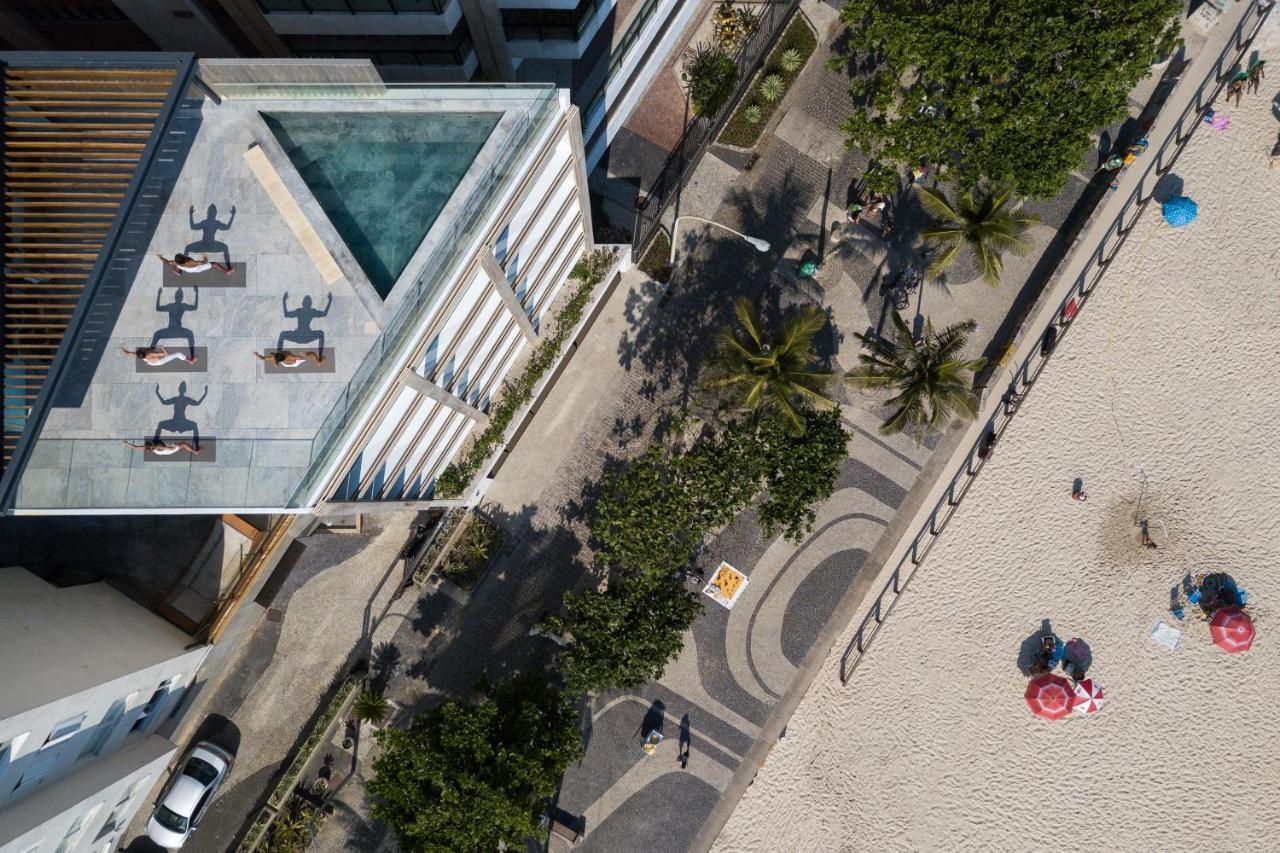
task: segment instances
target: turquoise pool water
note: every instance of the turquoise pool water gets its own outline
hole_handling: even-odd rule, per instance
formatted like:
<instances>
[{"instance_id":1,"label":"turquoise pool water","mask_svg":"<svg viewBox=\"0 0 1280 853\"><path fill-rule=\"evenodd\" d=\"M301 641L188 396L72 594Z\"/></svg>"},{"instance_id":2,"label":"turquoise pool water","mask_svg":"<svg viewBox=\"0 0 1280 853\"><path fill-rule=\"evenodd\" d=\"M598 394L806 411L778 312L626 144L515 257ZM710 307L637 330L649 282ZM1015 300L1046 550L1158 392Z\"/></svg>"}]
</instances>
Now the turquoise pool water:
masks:
<instances>
[{"instance_id":1,"label":"turquoise pool water","mask_svg":"<svg viewBox=\"0 0 1280 853\"><path fill-rule=\"evenodd\" d=\"M267 123L381 297L386 297L500 119L501 112L477 113L289 113L263 114Z\"/></svg>"}]
</instances>

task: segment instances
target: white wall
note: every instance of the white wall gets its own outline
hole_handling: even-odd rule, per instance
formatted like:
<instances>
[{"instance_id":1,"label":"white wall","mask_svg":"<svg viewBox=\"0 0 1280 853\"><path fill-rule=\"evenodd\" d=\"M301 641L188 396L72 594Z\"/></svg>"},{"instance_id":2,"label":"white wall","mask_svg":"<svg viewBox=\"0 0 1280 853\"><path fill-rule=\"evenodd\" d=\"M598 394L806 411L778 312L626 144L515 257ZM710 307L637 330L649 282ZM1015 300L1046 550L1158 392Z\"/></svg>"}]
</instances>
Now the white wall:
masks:
<instances>
[{"instance_id":1,"label":"white wall","mask_svg":"<svg viewBox=\"0 0 1280 853\"><path fill-rule=\"evenodd\" d=\"M104 583L57 589L21 567L0 568L0 793L0 850L8 850L20 831L24 838L33 832L55 832L32 818L42 813L61 822L62 832L76 820L67 810L95 808L99 790L109 800L105 810L93 816L101 828L124 787L157 760L161 747L150 734L177 707L209 650L208 644L188 649L190 637Z\"/></svg>"},{"instance_id":2,"label":"white wall","mask_svg":"<svg viewBox=\"0 0 1280 853\"><path fill-rule=\"evenodd\" d=\"M565 128L549 144L554 150L531 180L529 193L507 217L497 240L496 255L521 297L526 314L537 322L562 288L568 273L587 240L583 226L587 218L576 189L573 147ZM530 344L479 269L467 283L455 308L446 319L432 315L423 326L417 349L426 348L426 355L408 367L469 402L485 405L498 393L511 368ZM467 416L402 386L347 473L346 490L338 494L352 495L352 485L359 480L359 500L402 500L425 497L426 488L455 456L473 427ZM527 172L513 178L513 184L523 181ZM444 286L446 292L455 286L456 280ZM493 247L483 246L478 251L491 251Z\"/></svg>"},{"instance_id":3,"label":"white wall","mask_svg":"<svg viewBox=\"0 0 1280 853\"><path fill-rule=\"evenodd\" d=\"M147 795L177 751L173 744L158 735L149 735L133 742L114 754L92 762L82 770L29 798L19 806L0 812L0 853L53 853L63 841L68 841L67 853L114 850L124 830L139 811L150 805Z\"/></svg>"}]
</instances>

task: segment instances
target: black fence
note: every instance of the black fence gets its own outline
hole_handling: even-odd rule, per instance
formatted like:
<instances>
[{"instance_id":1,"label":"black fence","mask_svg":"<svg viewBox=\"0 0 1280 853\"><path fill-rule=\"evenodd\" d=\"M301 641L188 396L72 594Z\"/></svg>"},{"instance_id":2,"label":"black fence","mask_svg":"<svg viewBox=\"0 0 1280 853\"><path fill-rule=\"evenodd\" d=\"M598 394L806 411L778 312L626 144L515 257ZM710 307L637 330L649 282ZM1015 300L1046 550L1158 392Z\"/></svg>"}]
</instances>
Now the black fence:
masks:
<instances>
[{"instance_id":1,"label":"black fence","mask_svg":"<svg viewBox=\"0 0 1280 853\"><path fill-rule=\"evenodd\" d=\"M754 7L758 12L758 26L743 43L735 56L739 79L732 95L714 114L693 117L653 183L642 196L637 208L633 236L633 257L640 258L659 229L661 220L668 206L674 201L685 181L697 166L710 143L714 140L752 83L755 73L784 30L799 5L798 0L782 0Z\"/></svg>"}]
</instances>

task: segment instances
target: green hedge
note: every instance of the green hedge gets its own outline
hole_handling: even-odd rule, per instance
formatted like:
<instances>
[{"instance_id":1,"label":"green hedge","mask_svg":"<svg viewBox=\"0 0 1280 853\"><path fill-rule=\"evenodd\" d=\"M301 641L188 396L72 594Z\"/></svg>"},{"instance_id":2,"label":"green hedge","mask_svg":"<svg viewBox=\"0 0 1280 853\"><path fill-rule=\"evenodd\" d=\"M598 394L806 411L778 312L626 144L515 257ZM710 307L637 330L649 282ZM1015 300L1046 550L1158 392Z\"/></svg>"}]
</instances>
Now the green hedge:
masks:
<instances>
[{"instance_id":1,"label":"green hedge","mask_svg":"<svg viewBox=\"0 0 1280 853\"><path fill-rule=\"evenodd\" d=\"M766 76L776 74L782 77L788 91L794 81L803 70L816 46L816 36L801 16L796 16L771 53L764 67L748 92L740 102L719 136L719 142L742 147L751 147L758 141L760 134L784 98L771 102L762 97L760 91L761 83ZM798 50L803 59L800 66L793 72L786 72L779 63L779 56L788 49ZM752 105L759 106L762 115L758 122L752 124L746 120L745 111Z\"/></svg>"},{"instance_id":2,"label":"green hedge","mask_svg":"<svg viewBox=\"0 0 1280 853\"><path fill-rule=\"evenodd\" d=\"M614 250L598 249L579 260L569 275L578 281L577 289L554 319L554 333L538 344L523 372L515 379L508 382L498 401L490 407L488 426L464 456L447 466L436 480L434 494L438 498L452 498L463 494L472 482L479 468L502 444L507 429L520 409L531 400L539 381L558 361L571 334L581 319L595 289L613 265L615 258Z\"/></svg>"},{"instance_id":3,"label":"green hedge","mask_svg":"<svg viewBox=\"0 0 1280 853\"><path fill-rule=\"evenodd\" d=\"M296 782L342 705L357 685L359 680L349 675L338 689L320 717L315 721L307 738L296 752L287 770L268 799L268 805L278 810L291 793Z\"/></svg>"}]
</instances>

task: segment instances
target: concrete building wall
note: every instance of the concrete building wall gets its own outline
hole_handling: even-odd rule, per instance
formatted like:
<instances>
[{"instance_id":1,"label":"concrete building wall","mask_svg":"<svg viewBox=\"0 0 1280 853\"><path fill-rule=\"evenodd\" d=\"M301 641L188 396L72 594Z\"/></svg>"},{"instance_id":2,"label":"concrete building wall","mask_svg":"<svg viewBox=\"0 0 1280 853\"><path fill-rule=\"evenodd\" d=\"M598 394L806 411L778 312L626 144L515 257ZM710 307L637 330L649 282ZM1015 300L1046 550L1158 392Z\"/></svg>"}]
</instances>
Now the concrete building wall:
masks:
<instances>
[{"instance_id":1,"label":"concrete building wall","mask_svg":"<svg viewBox=\"0 0 1280 853\"><path fill-rule=\"evenodd\" d=\"M589 244L590 213L579 186L583 168L580 151L570 136L581 132L579 122L562 120L555 125L554 133L529 155L526 169L514 177L505 191L511 195L480 234L496 233L496 239L480 241L467 264L441 289L446 295L421 324L413 354L404 369L454 396L462 405L449 406L402 382L375 408L378 420L364 430L365 435L332 495L335 500L383 501L424 499L436 477L466 444L517 362L533 341L497 288L511 288L528 324L541 328L574 263ZM504 280L493 281L494 266Z\"/></svg>"},{"instance_id":2,"label":"concrete building wall","mask_svg":"<svg viewBox=\"0 0 1280 853\"><path fill-rule=\"evenodd\" d=\"M121 834L140 809L148 805L146 794L159 778L177 751L172 743L156 735L148 735L131 742L119 751L90 763L80 771L42 790L16 807L0 811L0 853L52 853L65 843L64 853L83 853L115 850Z\"/></svg>"},{"instance_id":3,"label":"concrete building wall","mask_svg":"<svg viewBox=\"0 0 1280 853\"><path fill-rule=\"evenodd\" d=\"M187 648L191 638L103 583L59 589L18 567L0 568L0 725L0 850L35 832L46 839L71 826L79 816L86 831L92 820L98 821L95 836L116 806L121 791L156 762L164 764L156 739L171 753L172 745L150 734L179 704L210 647ZM103 812L95 795L110 801Z\"/></svg>"}]
</instances>

